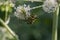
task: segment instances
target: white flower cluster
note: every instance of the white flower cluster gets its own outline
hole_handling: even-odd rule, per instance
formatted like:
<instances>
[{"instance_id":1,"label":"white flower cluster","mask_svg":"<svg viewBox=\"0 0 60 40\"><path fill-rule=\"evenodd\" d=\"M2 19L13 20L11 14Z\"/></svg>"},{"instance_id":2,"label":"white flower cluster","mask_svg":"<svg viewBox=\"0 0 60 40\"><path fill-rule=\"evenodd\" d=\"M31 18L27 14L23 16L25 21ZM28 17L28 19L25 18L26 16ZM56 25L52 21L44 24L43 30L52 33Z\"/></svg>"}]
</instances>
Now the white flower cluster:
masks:
<instances>
[{"instance_id":1,"label":"white flower cluster","mask_svg":"<svg viewBox=\"0 0 60 40\"><path fill-rule=\"evenodd\" d=\"M30 17L30 6L28 4L28 6L24 4L24 6L20 6L20 4L16 9L16 10L14 14L17 18L25 20L26 19L29 17Z\"/></svg>"},{"instance_id":2,"label":"white flower cluster","mask_svg":"<svg viewBox=\"0 0 60 40\"><path fill-rule=\"evenodd\" d=\"M58 6L58 5L56 1L57 0L46 0L43 4L43 9L44 11L49 13L54 12L55 12L55 11Z\"/></svg>"},{"instance_id":3,"label":"white flower cluster","mask_svg":"<svg viewBox=\"0 0 60 40\"><path fill-rule=\"evenodd\" d=\"M13 1L0 1L0 10L3 11L7 11L7 12L12 10L12 7L16 6L15 5L15 4L11 2Z\"/></svg>"},{"instance_id":4,"label":"white flower cluster","mask_svg":"<svg viewBox=\"0 0 60 40\"><path fill-rule=\"evenodd\" d=\"M0 40L5 40L5 35L4 35L6 31L6 29L2 27L0 27Z\"/></svg>"},{"instance_id":5,"label":"white flower cluster","mask_svg":"<svg viewBox=\"0 0 60 40\"><path fill-rule=\"evenodd\" d=\"M0 1L0 5L8 5L12 7L14 7L14 5L12 1Z\"/></svg>"},{"instance_id":6,"label":"white flower cluster","mask_svg":"<svg viewBox=\"0 0 60 40\"><path fill-rule=\"evenodd\" d=\"M12 39L13 37L7 30L6 28L0 26L0 40L5 40ZM7 38L8 38L9 39L7 39Z\"/></svg>"}]
</instances>

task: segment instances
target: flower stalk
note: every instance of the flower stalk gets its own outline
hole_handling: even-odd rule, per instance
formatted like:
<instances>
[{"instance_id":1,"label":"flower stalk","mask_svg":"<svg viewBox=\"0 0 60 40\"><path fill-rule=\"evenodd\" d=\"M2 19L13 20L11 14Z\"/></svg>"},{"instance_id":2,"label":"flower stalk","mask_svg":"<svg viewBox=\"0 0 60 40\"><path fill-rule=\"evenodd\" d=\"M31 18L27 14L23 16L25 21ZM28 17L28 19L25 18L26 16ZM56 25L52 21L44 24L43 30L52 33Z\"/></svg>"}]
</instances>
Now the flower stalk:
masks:
<instances>
[{"instance_id":1,"label":"flower stalk","mask_svg":"<svg viewBox=\"0 0 60 40\"><path fill-rule=\"evenodd\" d=\"M29 9L31 10L39 8L40 8L44 5L40 5L32 8Z\"/></svg>"},{"instance_id":2,"label":"flower stalk","mask_svg":"<svg viewBox=\"0 0 60 40\"><path fill-rule=\"evenodd\" d=\"M7 24L5 24L5 23L0 17L0 22L7 30L16 40L18 40L18 36L11 30Z\"/></svg>"},{"instance_id":3,"label":"flower stalk","mask_svg":"<svg viewBox=\"0 0 60 40\"><path fill-rule=\"evenodd\" d=\"M58 28L58 22L59 10L59 6L58 6L55 13L53 15L53 23L52 34L52 40L57 40L57 36Z\"/></svg>"},{"instance_id":4,"label":"flower stalk","mask_svg":"<svg viewBox=\"0 0 60 40\"><path fill-rule=\"evenodd\" d=\"M5 22L7 20L8 14L6 11L5 16Z\"/></svg>"}]
</instances>

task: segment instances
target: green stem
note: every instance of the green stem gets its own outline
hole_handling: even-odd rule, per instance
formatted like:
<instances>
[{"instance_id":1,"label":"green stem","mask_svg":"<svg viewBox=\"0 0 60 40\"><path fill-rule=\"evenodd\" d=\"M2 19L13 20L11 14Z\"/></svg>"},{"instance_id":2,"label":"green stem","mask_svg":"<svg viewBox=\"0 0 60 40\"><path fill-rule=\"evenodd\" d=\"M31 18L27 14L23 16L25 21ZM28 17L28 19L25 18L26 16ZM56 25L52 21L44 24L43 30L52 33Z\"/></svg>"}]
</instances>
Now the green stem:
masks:
<instances>
[{"instance_id":1,"label":"green stem","mask_svg":"<svg viewBox=\"0 0 60 40\"><path fill-rule=\"evenodd\" d=\"M39 8L40 8L44 5L39 5L41 6L37 6L29 9L31 10Z\"/></svg>"},{"instance_id":2,"label":"green stem","mask_svg":"<svg viewBox=\"0 0 60 40\"><path fill-rule=\"evenodd\" d=\"M60 7L60 4L59 5Z\"/></svg>"},{"instance_id":3,"label":"green stem","mask_svg":"<svg viewBox=\"0 0 60 40\"><path fill-rule=\"evenodd\" d=\"M53 24L52 35L52 40L57 40L57 36L58 28L58 20L59 10L59 6L56 11L53 15Z\"/></svg>"},{"instance_id":4,"label":"green stem","mask_svg":"<svg viewBox=\"0 0 60 40\"><path fill-rule=\"evenodd\" d=\"M10 29L8 25L4 23L4 22L0 17L0 22L7 30L15 39L17 39L17 35Z\"/></svg>"},{"instance_id":5,"label":"green stem","mask_svg":"<svg viewBox=\"0 0 60 40\"><path fill-rule=\"evenodd\" d=\"M26 1L37 2L45 2L42 0L23 0Z\"/></svg>"},{"instance_id":6,"label":"green stem","mask_svg":"<svg viewBox=\"0 0 60 40\"><path fill-rule=\"evenodd\" d=\"M5 14L5 22L7 19L8 13L6 11Z\"/></svg>"}]
</instances>

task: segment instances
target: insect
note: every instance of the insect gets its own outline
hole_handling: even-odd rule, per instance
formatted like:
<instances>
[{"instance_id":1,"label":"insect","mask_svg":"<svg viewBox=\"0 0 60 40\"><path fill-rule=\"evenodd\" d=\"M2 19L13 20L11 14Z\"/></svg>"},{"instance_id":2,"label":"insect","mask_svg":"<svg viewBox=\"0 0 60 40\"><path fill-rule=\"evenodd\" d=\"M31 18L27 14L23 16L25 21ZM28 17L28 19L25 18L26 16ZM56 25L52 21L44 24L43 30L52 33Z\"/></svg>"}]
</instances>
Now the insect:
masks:
<instances>
[{"instance_id":1,"label":"insect","mask_svg":"<svg viewBox=\"0 0 60 40\"><path fill-rule=\"evenodd\" d=\"M36 21L37 17L37 15L32 15L26 20L28 24L32 24Z\"/></svg>"}]
</instances>

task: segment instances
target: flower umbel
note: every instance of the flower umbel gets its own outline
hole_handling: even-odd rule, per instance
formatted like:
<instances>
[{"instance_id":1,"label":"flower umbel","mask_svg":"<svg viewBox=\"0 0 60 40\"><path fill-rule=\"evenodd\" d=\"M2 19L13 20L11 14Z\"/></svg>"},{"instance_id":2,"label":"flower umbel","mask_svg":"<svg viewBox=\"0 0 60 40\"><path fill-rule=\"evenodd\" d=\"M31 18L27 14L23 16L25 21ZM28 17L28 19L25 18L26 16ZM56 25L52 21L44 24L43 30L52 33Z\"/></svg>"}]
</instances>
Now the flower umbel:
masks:
<instances>
[{"instance_id":1,"label":"flower umbel","mask_svg":"<svg viewBox=\"0 0 60 40\"><path fill-rule=\"evenodd\" d=\"M7 0L7 1L2 2L4 1L0 1L1 2L0 5L0 16L6 23L6 21L8 18L10 14L11 13L12 13L14 7L14 3L10 2L12 1ZM2 16L2 14L3 14L3 15Z\"/></svg>"},{"instance_id":2,"label":"flower umbel","mask_svg":"<svg viewBox=\"0 0 60 40\"><path fill-rule=\"evenodd\" d=\"M6 40L8 39L6 38L11 39L13 38L11 34L8 32L6 28L0 26L0 40Z\"/></svg>"},{"instance_id":3,"label":"flower umbel","mask_svg":"<svg viewBox=\"0 0 60 40\"><path fill-rule=\"evenodd\" d=\"M44 11L49 13L54 12L55 12L55 11L58 6L58 5L56 1L57 0L46 0L43 5L43 9Z\"/></svg>"},{"instance_id":4,"label":"flower umbel","mask_svg":"<svg viewBox=\"0 0 60 40\"><path fill-rule=\"evenodd\" d=\"M21 6L19 5L16 9L15 13L14 14L17 18L25 20L26 19L30 16L30 6L29 5L27 6L28 5Z\"/></svg>"},{"instance_id":5,"label":"flower umbel","mask_svg":"<svg viewBox=\"0 0 60 40\"><path fill-rule=\"evenodd\" d=\"M6 11L9 12L7 11L11 12L11 11L14 6L14 4L10 1L6 1L4 2L0 2L0 10L2 11Z\"/></svg>"}]
</instances>

